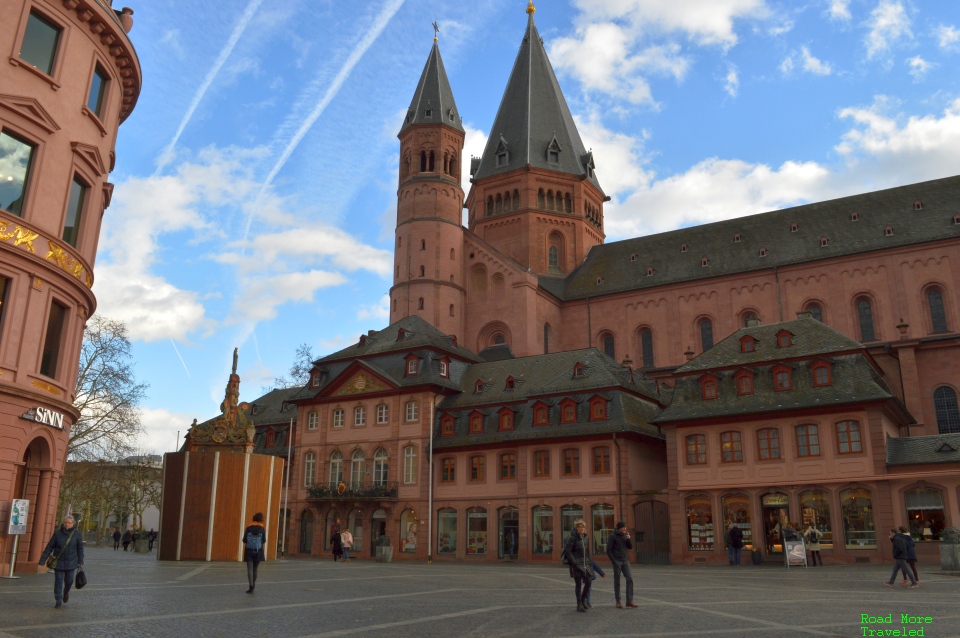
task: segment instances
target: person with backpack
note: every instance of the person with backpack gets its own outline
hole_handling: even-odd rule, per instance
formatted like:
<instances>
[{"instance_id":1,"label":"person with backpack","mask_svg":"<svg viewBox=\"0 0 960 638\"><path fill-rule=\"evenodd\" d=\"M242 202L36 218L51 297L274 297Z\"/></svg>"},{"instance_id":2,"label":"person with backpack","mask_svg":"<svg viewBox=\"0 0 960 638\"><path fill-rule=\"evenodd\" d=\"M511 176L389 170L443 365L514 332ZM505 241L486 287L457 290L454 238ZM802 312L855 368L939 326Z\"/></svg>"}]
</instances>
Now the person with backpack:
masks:
<instances>
[{"instance_id":1,"label":"person with backpack","mask_svg":"<svg viewBox=\"0 0 960 638\"><path fill-rule=\"evenodd\" d=\"M265 560L264 548L266 544L265 530L263 524L264 514L259 512L254 515L252 524L247 527L242 538L244 545L244 559L247 565L247 572L249 587L246 593L253 594L256 582L259 563Z\"/></svg>"},{"instance_id":2,"label":"person with backpack","mask_svg":"<svg viewBox=\"0 0 960 638\"><path fill-rule=\"evenodd\" d=\"M67 515L63 519L62 525L53 534L41 556L38 564L44 565L50 557L51 563L46 566L55 571L54 591L55 599L55 608L60 609L63 603L68 602L70 590L73 585L77 568L82 568L84 560L84 546L82 540L82 534L77 533L74 516Z\"/></svg>"},{"instance_id":3,"label":"person with backpack","mask_svg":"<svg viewBox=\"0 0 960 638\"><path fill-rule=\"evenodd\" d=\"M811 521L804 533L804 538L811 553L810 566L817 566L818 562L820 566L823 566L820 544L820 540L824 534L815 528Z\"/></svg>"}]
</instances>

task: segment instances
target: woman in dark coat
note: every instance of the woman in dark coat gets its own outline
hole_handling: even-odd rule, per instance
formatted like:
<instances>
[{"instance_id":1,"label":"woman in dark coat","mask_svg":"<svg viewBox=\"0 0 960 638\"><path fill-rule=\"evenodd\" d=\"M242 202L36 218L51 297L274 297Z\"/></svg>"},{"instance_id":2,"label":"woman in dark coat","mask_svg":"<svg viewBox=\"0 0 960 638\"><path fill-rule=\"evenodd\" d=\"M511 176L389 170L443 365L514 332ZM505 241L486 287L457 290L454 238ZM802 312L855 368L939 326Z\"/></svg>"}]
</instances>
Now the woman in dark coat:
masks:
<instances>
[{"instance_id":1,"label":"woman in dark coat","mask_svg":"<svg viewBox=\"0 0 960 638\"><path fill-rule=\"evenodd\" d=\"M253 594L257 577L258 564L265 560L264 549L266 545L266 539L265 530L263 525L264 515L258 511L253 517L251 525L247 527L242 538L244 546L244 559L247 565L247 571L249 588L246 593Z\"/></svg>"},{"instance_id":2,"label":"woman in dark coat","mask_svg":"<svg viewBox=\"0 0 960 638\"><path fill-rule=\"evenodd\" d=\"M62 608L62 604L68 602L70 592L78 566L82 568L84 560L84 549L81 532L75 529L75 519L69 515L64 517L62 525L54 533L40 557L39 564L44 565L48 557L52 554L57 560L55 571L54 592L56 601L55 608Z\"/></svg>"},{"instance_id":3,"label":"woman in dark coat","mask_svg":"<svg viewBox=\"0 0 960 638\"><path fill-rule=\"evenodd\" d=\"M565 561L569 566L571 578L574 578L578 612L586 612L588 607L586 602L590 591L593 575L592 561L589 550L589 541L586 531L586 523L581 519L576 519L574 523L574 531L568 539L563 550Z\"/></svg>"},{"instance_id":4,"label":"woman in dark coat","mask_svg":"<svg viewBox=\"0 0 960 638\"><path fill-rule=\"evenodd\" d=\"M331 537L331 547L335 563L343 557L343 550L341 533L337 530L335 530Z\"/></svg>"},{"instance_id":5,"label":"woman in dark coat","mask_svg":"<svg viewBox=\"0 0 960 638\"><path fill-rule=\"evenodd\" d=\"M122 540L123 550L128 552L128 547L132 540L132 535L130 530L126 530L122 536Z\"/></svg>"}]
</instances>

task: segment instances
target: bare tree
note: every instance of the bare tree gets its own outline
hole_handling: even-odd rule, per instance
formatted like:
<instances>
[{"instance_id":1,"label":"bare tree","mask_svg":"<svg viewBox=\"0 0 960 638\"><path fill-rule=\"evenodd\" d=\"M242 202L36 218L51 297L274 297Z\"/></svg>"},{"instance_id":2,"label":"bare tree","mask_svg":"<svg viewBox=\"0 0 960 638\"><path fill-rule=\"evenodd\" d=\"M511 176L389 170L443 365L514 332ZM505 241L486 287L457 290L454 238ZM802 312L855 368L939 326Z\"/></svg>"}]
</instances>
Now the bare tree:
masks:
<instances>
[{"instance_id":1,"label":"bare tree","mask_svg":"<svg viewBox=\"0 0 960 638\"><path fill-rule=\"evenodd\" d=\"M121 322L95 315L86 324L75 394L75 407L80 411L80 418L71 429L67 452L70 459L115 459L129 454L134 450L136 436L141 432L140 401L144 398L147 385L136 381L131 363L131 346L125 325Z\"/></svg>"},{"instance_id":2,"label":"bare tree","mask_svg":"<svg viewBox=\"0 0 960 638\"><path fill-rule=\"evenodd\" d=\"M294 361L288 372L289 376L274 377L273 388L262 388L264 393L268 392L272 389L282 389L303 386L308 382L310 373L313 367L314 357L311 346L306 343L301 343L297 348L295 354Z\"/></svg>"}]
</instances>

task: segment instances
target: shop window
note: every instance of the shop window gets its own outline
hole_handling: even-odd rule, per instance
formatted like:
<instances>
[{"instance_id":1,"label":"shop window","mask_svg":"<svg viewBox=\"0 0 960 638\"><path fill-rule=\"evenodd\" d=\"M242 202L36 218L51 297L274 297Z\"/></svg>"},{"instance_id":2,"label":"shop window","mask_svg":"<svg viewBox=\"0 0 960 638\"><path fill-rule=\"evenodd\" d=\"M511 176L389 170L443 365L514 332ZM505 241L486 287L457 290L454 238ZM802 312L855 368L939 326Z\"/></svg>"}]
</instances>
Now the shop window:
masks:
<instances>
[{"instance_id":1,"label":"shop window","mask_svg":"<svg viewBox=\"0 0 960 638\"><path fill-rule=\"evenodd\" d=\"M712 508L709 496L690 496L685 501L685 508L687 520L688 536L688 548L693 551L714 551L714 532L712 514Z\"/></svg>"},{"instance_id":2,"label":"shop window","mask_svg":"<svg viewBox=\"0 0 960 638\"><path fill-rule=\"evenodd\" d=\"M551 555L553 551L553 512L551 507L547 506L537 506L532 509L533 549L533 554L538 555Z\"/></svg>"},{"instance_id":3,"label":"shop window","mask_svg":"<svg viewBox=\"0 0 960 638\"><path fill-rule=\"evenodd\" d=\"M560 403L561 411L561 424L576 423L576 404L571 400L567 399Z\"/></svg>"},{"instance_id":4,"label":"shop window","mask_svg":"<svg viewBox=\"0 0 960 638\"><path fill-rule=\"evenodd\" d=\"M447 458L442 460L441 482L446 483L454 483L456 479L456 461L452 458Z\"/></svg>"},{"instance_id":5,"label":"shop window","mask_svg":"<svg viewBox=\"0 0 960 638\"><path fill-rule=\"evenodd\" d=\"M654 355L652 333L651 329L645 328L640 331L641 356L642 366L645 368L650 368L654 367Z\"/></svg>"},{"instance_id":6,"label":"shop window","mask_svg":"<svg viewBox=\"0 0 960 638\"><path fill-rule=\"evenodd\" d=\"M732 495L726 495L721 498L721 509L723 514L724 528L724 534L731 523L742 531L743 548L749 551L753 549L752 531L750 513L750 497L744 494L734 494Z\"/></svg>"},{"instance_id":7,"label":"shop window","mask_svg":"<svg viewBox=\"0 0 960 638\"><path fill-rule=\"evenodd\" d=\"M846 549L876 549L876 532L871 495L868 490L860 488L848 489L840 492L840 498Z\"/></svg>"},{"instance_id":8,"label":"shop window","mask_svg":"<svg viewBox=\"0 0 960 638\"><path fill-rule=\"evenodd\" d=\"M42 352L41 362L39 370L40 374L52 378L57 377L59 358L61 353L63 337L67 314L67 308L54 300L50 306Z\"/></svg>"},{"instance_id":9,"label":"shop window","mask_svg":"<svg viewBox=\"0 0 960 638\"><path fill-rule=\"evenodd\" d=\"M505 409L501 410L499 416L499 431L509 431L514 429L514 412L508 408Z\"/></svg>"},{"instance_id":10,"label":"shop window","mask_svg":"<svg viewBox=\"0 0 960 638\"><path fill-rule=\"evenodd\" d=\"M389 417L389 406L386 404L381 404L377 406L376 413L376 423L380 425L387 424Z\"/></svg>"},{"instance_id":11,"label":"shop window","mask_svg":"<svg viewBox=\"0 0 960 638\"><path fill-rule=\"evenodd\" d=\"M536 404L534 408L534 425L548 425L548 409L546 405L542 404Z\"/></svg>"},{"instance_id":12,"label":"shop window","mask_svg":"<svg viewBox=\"0 0 960 638\"><path fill-rule=\"evenodd\" d=\"M500 455L500 480L512 480L516 479L516 453L505 453Z\"/></svg>"},{"instance_id":13,"label":"shop window","mask_svg":"<svg viewBox=\"0 0 960 638\"><path fill-rule=\"evenodd\" d=\"M688 465L698 465L707 463L706 446L706 435L698 434L696 435L690 435L686 437L686 452Z\"/></svg>"},{"instance_id":14,"label":"shop window","mask_svg":"<svg viewBox=\"0 0 960 638\"><path fill-rule=\"evenodd\" d=\"M568 448L563 450L563 475L569 477L576 476L580 476L580 453L578 448Z\"/></svg>"},{"instance_id":15,"label":"shop window","mask_svg":"<svg viewBox=\"0 0 960 638\"><path fill-rule=\"evenodd\" d=\"M304 487L312 487L315 481L316 458L315 453L309 452L304 455Z\"/></svg>"},{"instance_id":16,"label":"shop window","mask_svg":"<svg viewBox=\"0 0 960 638\"><path fill-rule=\"evenodd\" d=\"M947 324L942 292L937 288L931 288L927 293L928 308L930 315L932 329L934 333L947 332L949 331Z\"/></svg>"},{"instance_id":17,"label":"shop window","mask_svg":"<svg viewBox=\"0 0 960 638\"><path fill-rule=\"evenodd\" d=\"M339 451L335 451L330 455L329 466L329 482L331 486L335 488L339 483L343 481L343 463L344 459L343 454Z\"/></svg>"},{"instance_id":18,"label":"shop window","mask_svg":"<svg viewBox=\"0 0 960 638\"><path fill-rule=\"evenodd\" d=\"M772 367L771 371L774 377L774 387L775 391L783 391L792 389L792 372L790 368L784 365L781 365Z\"/></svg>"},{"instance_id":19,"label":"shop window","mask_svg":"<svg viewBox=\"0 0 960 638\"><path fill-rule=\"evenodd\" d=\"M449 415L445 415L441 420L441 436L454 436L454 418Z\"/></svg>"},{"instance_id":20,"label":"shop window","mask_svg":"<svg viewBox=\"0 0 960 638\"><path fill-rule=\"evenodd\" d=\"M404 467L403 480L404 484L415 484L417 478L418 466L417 451L415 446L404 446Z\"/></svg>"},{"instance_id":21,"label":"shop window","mask_svg":"<svg viewBox=\"0 0 960 638\"><path fill-rule=\"evenodd\" d=\"M48 76L52 74L61 32L60 28L51 22L35 13L31 12L28 19L19 54L20 59Z\"/></svg>"},{"instance_id":22,"label":"shop window","mask_svg":"<svg viewBox=\"0 0 960 638\"><path fill-rule=\"evenodd\" d=\"M415 553L417 548L418 541L419 527L416 513L412 509L407 509L402 512L400 519L400 538L401 552L406 553Z\"/></svg>"},{"instance_id":23,"label":"shop window","mask_svg":"<svg viewBox=\"0 0 960 638\"><path fill-rule=\"evenodd\" d=\"M97 64L91 82L87 105L88 110L94 114L102 120L102 112L104 97L109 80L107 73Z\"/></svg>"},{"instance_id":24,"label":"shop window","mask_svg":"<svg viewBox=\"0 0 960 638\"><path fill-rule=\"evenodd\" d=\"M741 351L743 353L750 353L756 351L756 341L752 336L747 335L740 339Z\"/></svg>"},{"instance_id":25,"label":"shop window","mask_svg":"<svg viewBox=\"0 0 960 638\"><path fill-rule=\"evenodd\" d=\"M779 430L775 428L765 428L757 432L759 460L774 460L781 459L781 451L779 435Z\"/></svg>"},{"instance_id":26,"label":"shop window","mask_svg":"<svg viewBox=\"0 0 960 638\"><path fill-rule=\"evenodd\" d=\"M0 164L3 168L0 183L0 209L17 216L22 216L27 181L35 148L34 146L0 129Z\"/></svg>"},{"instance_id":27,"label":"shop window","mask_svg":"<svg viewBox=\"0 0 960 638\"><path fill-rule=\"evenodd\" d=\"M583 510L580 506L574 505L566 505L561 508L561 521L562 541L565 544L574 530L574 522L579 519L583 519Z\"/></svg>"},{"instance_id":28,"label":"shop window","mask_svg":"<svg viewBox=\"0 0 960 638\"><path fill-rule=\"evenodd\" d=\"M470 416L469 421L470 425L469 430L471 434L477 434L483 432L483 416L478 412L473 412Z\"/></svg>"},{"instance_id":29,"label":"shop window","mask_svg":"<svg viewBox=\"0 0 960 638\"><path fill-rule=\"evenodd\" d=\"M861 297L856 301L856 305L859 323L860 333L860 341L865 342L877 340L874 327L873 312L871 303L869 299L865 297Z\"/></svg>"},{"instance_id":30,"label":"shop window","mask_svg":"<svg viewBox=\"0 0 960 638\"><path fill-rule=\"evenodd\" d=\"M364 426L366 421L365 420L365 407L359 406L354 409L354 426Z\"/></svg>"},{"instance_id":31,"label":"shop window","mask_svg":"<svg viewBox=\"0 0 960 638\"><path fill-rule=\"evenodd\" d=\"M483 508L472 508L467 510L467 542L466 555L485 555L487 550L487 511Z\"/></svg>"},{"instance_id":32,"label":"shop window","mask_svg":"<svg viewBox=\"0 0 960 638\"><path fill-rule=\"evenodd\" d=\"M814 387L823 387L832 385L832 372L830 364L826 362L819 362L814 364L811 368L813 375L813 383Z\"/></svg>"},{"instance_id":33,"label":"shop window","mask_svg":"<svg viewBox=\"0 0 960 638\"><path fill-rule=\"evenodd\" d=\"M483 482L486 480L485 471L485 465L486 457L482 455L478 455L471 457L470 462L471 469L470 478L470 482Z\"/></svg>"},{"instance_id":34,"label":"shop window","mask_svg":"<svg viewBox=\"0 0 960 638\"><path fill-rule=\"evenodd\" d=\"M737 390L739 396L751 395L754 394L754 377L753 373L747 370L741 370L735 374Z\"/></svg>"},{"instance_id":35,"label":"shop window","mask_svg":"<svg viewBox=\"0 0 960 638\"><path fill-rule=\"evenodd\" d=\"M610 535L613 534L616 517L613 505L600 503L591 508L593 527L592 540L593 538L593 553L596 555L602 555L606 552L607 541Z\"/></svg>"},{"instance_id":36,"label":"shop window","mask_svg":"<svg viewBox=\"0 0 960 638\"><path fill-rule=\"evenodd\" d=\"M375 452L374 456L373 475L373 485L378 486L382 486L386 484L388 475L389 463L388 454L386 450L382 448L378 448Z\"/></svg>"},{"instance_id":37,"label":"shop window","mask_svg":"<svg viewBox=\"0 0 960 638\"><path fill-rule=\"evenodd\" d=\"M843 421L836 424L836 432L839 454L845 454L858 453L862 452L862 447L860 427L858 421Z\"/></svg>"},{"instance_id":38,"label":"shop window","mask_svg":"<svg viewBox=\"0 0 960 638\"><path fill-rule=\"evenodd\" d=\"M410 401L405 403L405 421L409 423L418 421L419 416L418 409L418 403L415 401Z\"/></svg>"},{"instance_id":39,"label":"shop window","mask_svg":"<svg viewBox=\"0 0 960 638\"><path fill-rule=\"evenodd\" d=\"M956 392L951 388L947 386L941 386L934 391L934 403L939 434L960 433L960 409L958 409L958 402Z\"/></svg>"},{"instance_id":40,"label":"shop window","mask_svg":"<svg viewBox=\"0 0 960 638\"><path fill-rule=\"evenodd\" d=\"M711 375L701 380L701 396L702 400L712 400L718 398L718 379Z\"/></svg>"},{"instance_id":41,"label":"shop window","mask_svg":"<svg viewBox=\"0 0 960 638\"><path fill-rule=\"evenodd\" d=\"M308 430L316 430L318 426L318 412L313 411L308 414Z\"/></svg>"},{"instance_id":42,"label":"shop window","mask_svg":"<svg viewBox=\"0 0 960 638\"><path fill-rule=\"evenodd\" d=\"M933 488L918 488L904 493L904 497L910 534L917 541L941 541L941 532L946 526L943 494L941 490Z\"/></svg>"},{"instance_id":43,"label":"shop window","mask_svg":"<svg viewBox=\"0 0 960 638\"><path fill-rule=\"evenodd\" d=\"M742 462L743 458L741 433L737 431L729 431L721 433L721 450L723 462Z\"/></svg>"},{"instance_id":44,"label":"shop window","mask_svg":"<svg viewBox=\"0 0 960 638\"><path fill-rule=\"evenodd\" d=\"M344 424L345 410L338 408L333 411L332 424L334 428L342 428Z\"/></svg>"},{"instance_id":45,"label":"shop window","mask_svg":"<svg viewBox=\"0 0 960 638\"><path fill-rule=\"evenodd\" d=\"M796 434L798 450L798 456L803 457L812 457L820 455L819 434L817 425L810 424L808 425L801 425L796 427Z\"/></svg>"},{"instance_id":46,"label":"shop window","mask_svg":"<svg viewBox=\"0 0 960 638\"><path fill-rule=\"evenodd\" d=\"M437 549L438 554L455 555L457 542L457 513L455 509L451 508L445 508L438 511L438 535L437 539L438 544Z\"/></svg>"},{"instance_id":47,"label":"shop window","mask_svg":"<svg viewBox=\"0 0 960 638\"><path fill-rule=\"evenodd\" d=\"M550 477L550 454L548 450L539 450L534 452L534 477Z\"/></svg>"},{"instance_id":48,"label":"shop window","mask_svg":"<svg viewBox=\"0 0 960 638\"><path fill-rule=\"evenodd\" d=\"M71 246L77 247L79 236L80 226L83 215L88 187L75 176L71 184L63 230L62 235L62 239Z\"/></svg>"},{"instance_id":49,"label":"shop window","mask_svg":"<svg viewBox=\"0 0 960 638\"><path fill-rule=\"evenodd\" d=\"M590 401L590 421L601 421L607 419L607 401L599 396Z\"/></svg>"},{"instance_id":50,"label":"shop window","mask_svg":"<svg viewBox=\"0 0 960 638\"><path fill-rule=\"evenodd\" d=\"M712 322L708 319L702 319L699 326L701 338L701 350L705 352L706 351L713 347L714 343Z\"/></svg>"},{"instance_id":51,"label":"shop window","mask_svg":"<svg viewBox=\"0 0 960 638\"><path fill-rule=\"evenodd\" d=\"M822 549L827 550L833 549L833 543L830 510L830 496L826 491L814 490L799 493L803 532L811 525L821 532L820 544Z\"/></svg>"},{"instance_id":52,"label":"shop window","mask_svg":"<svg viewBox=\"0 0 960 638\"><path fill-rule=\"evenodd\" d=\"M596 475L609 475L611 472L610 447L606 446L601 446L593 448L593 473Z\"/></svg>"}]
</instances>

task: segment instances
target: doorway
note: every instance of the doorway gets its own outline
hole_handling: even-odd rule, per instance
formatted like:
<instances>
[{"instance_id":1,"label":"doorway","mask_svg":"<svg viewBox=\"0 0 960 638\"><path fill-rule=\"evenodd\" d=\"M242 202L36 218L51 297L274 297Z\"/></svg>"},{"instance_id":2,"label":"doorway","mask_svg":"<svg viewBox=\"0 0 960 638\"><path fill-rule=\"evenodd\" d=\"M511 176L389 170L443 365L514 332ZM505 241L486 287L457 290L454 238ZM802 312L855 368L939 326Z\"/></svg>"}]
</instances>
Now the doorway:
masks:
<instances>
[{"instance_id":1,"label":"doorway","mask_svg":"<svg viewBox=\"0 0 960 638\"><path fill-rule=\"evenodd\" d=\"M315 516L311 510L306 510L301 514L300 527L299 552L303 554L311 555L313 543L313 532L315 524Z\"/></svg>"},{"instance_id":2,"label":"doorway","mask_svg":"<svg viewBox=\"0 0 960 638\"><path fill-rule=\"evenodd\" d=\"M499 546L498 557L502 559L510 559L515 560L517 556L519 529L519 512L517 508L513 507L505 507L500 509L499 526Z\"/></svg>"},{"instance_id":3,"label":"doorway","mask_svg":"<svg viewBox=\"0 0 960 638\"><path fill-rule=\"evenodd\" d=\"M668 504L658 501L644 501L635 505L635 518L637 526L635 533L636 555L638 564L661 564L665 565L670 563L670 551L669 538L670 532L669 523Z\"/></svg>"},{"instance_id":4,"label":"doorway","mask_svg":"<svg viewBox=\"0 0 960 638\"><path fill-rule=\"evenodd\" d=\"M376 547L379 543L380 537L386 534L387 517L386 512L382 509L377 509L373 514L371 519L370 550L370 556L376 556Z\"/></svg>"},{"instance_id":5,"label":"doorway","mask_svg":"<svg viewBox=\"0 0 960 638\"><path fill-rule=\"evenodd\" d=\"M761 500L762 507L763 527L766 553L770 555L783 553L782 529L789 520L788 507L788 495L780 493L764 495Z\"/></svg>"},{"instance_id":6,"label":"doorway","mask_svg":"<svg viewBox=\"0 0 960 638\"><path fill-rule=\"evenodd\" d=\"M360 509L355 509L349 512L347 526L353 536L353 548L355 548L357 554L359 554L359 550L362 546L363 542L363 536L362 513Z\"/></svg>"}]
</instances>

